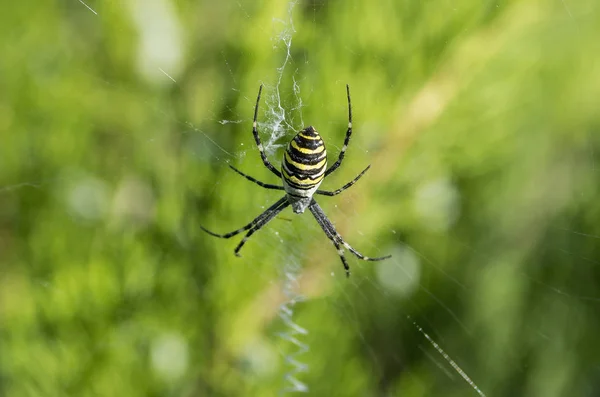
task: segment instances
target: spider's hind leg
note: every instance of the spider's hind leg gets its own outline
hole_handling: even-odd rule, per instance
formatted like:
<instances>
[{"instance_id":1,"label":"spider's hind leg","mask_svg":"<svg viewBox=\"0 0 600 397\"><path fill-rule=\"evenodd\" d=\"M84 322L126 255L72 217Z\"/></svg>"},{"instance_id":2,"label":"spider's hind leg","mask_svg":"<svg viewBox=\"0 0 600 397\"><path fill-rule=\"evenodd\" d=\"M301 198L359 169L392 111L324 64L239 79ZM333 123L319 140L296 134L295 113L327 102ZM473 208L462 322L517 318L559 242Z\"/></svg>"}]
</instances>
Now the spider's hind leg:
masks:
<instances>
[{"instance_id":1,"label":"spider's hind leg","mask_svg":"<svg viewBox=\"0 0 600 397\"><path fill-rule=\"evenodd\" d=\"M347 276L350 274L349 267L345 258L344 255L342 246L349 250L361 260L372 261L378 261L390 258L391 255L380 257L371 258L363 255L356 250L346 242L343 239L337 232L335 228L316 201L314 199L309 207L309 208L317 221L327 236L334 244L346 270Z\"/></svg>"},{"instance_id":2,"label":"spider's hind leg","mask_svg":"<svg viewBox=\"0 0 600 397\"><path fill-rule=\"evenodd\" d=\"M344 253L343 249L335 239L331 239L331 240L336 248L343 265L346 272L346 277L350 277L351 271L350 273L350 268L344 255Z\"/></svg>"},{"instance_id":3,"label":"spider's hind leg","mask_svg":"<svg viewBox=\"0 0 600 397\"><path fill-rule=\"evenodd\" d=\"M391 255L388 255L380 257L369 257L365 256L352 247L346 242L342 239L342 238L339 234L337 235L340 241L344 246L344 247L350 251L360 259L362 260L369 261L379 261L391 258Z\"/></svg>"},{"instance_id":4,"label":"spider's hind leg","mask_svg":"<svg viewBox=\"0 0 600 397\"><path fill-rule=\"evenodd\" d=\"M259 230L264 226L285 208L290 205L286 195L284 196L252 221L243 227L234 231L224 234L218 234L211 231L200 225L200 228L207 233L216 237L228 239L244 231L249 230L249 231L236 248L235 251L236 256L240 256L239 251L252 234Z\"/></svg>"},{"instance_id":5,"label":"spider's hind leg","mask_svg":"<svg viewBox=\"0 0 600 397\"><path fill-rule=\"evenodd\" d=\"M257 231L261 229L264 226L284 209L290 205L290 204L285 195L282 199L277 202L277 203L262 214L251 229L248 232L236 247L234 251L235 255L239 257L240 256L239 252L248 239Z\"/></svg>"}]
</instances>

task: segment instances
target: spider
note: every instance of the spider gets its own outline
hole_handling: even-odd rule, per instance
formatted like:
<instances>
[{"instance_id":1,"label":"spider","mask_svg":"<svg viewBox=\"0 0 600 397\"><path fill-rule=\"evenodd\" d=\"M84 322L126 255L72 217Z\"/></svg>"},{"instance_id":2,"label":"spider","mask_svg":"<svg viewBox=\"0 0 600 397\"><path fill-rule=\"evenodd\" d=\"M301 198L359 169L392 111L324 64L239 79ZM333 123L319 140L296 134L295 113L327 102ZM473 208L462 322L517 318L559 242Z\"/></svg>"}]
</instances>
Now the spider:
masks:
<instances>
[{"instance_id":1,"label":"spider","mask_svg":"<svg viewBox=\"0 0 600 397\"><path fill-rule=\"evenodd\" d=\"M240 229L224 234L217 234L201 226L202 230L213 236L221 238L230 238L244 231L248 232L234 250L235 256L240 256L239 252L248 239L287 207L291 205L294 213L301 214L308 208L315 218L317 222L336 248L348 277L350 273L350 268L344 255L344 247L362 260L371 261L378 261L390 258L391 255L373 258L362 255L342 238L313 197L315 194L327 196L334 196L349 188L361 178L369 169L369 165L351 181L335 191L327 191L318 189L324 178L334 172L342 164L352 133L352 115L349 85L346 85L349 120L344 143L337 160L331 167L327 169L327 162L325 145L318 132L311 126L307 127L296 134L287 146L283 158L281 172L270 163L266 155L257 130L257 114L263 85L260 85L254 112L252 132L262 160L265 166L282 181L283 186L264 183L242 172L233 166L229 165L235 172L265 189L282 190L287 194L248 224Z\"/></svg>"}]
</instances>

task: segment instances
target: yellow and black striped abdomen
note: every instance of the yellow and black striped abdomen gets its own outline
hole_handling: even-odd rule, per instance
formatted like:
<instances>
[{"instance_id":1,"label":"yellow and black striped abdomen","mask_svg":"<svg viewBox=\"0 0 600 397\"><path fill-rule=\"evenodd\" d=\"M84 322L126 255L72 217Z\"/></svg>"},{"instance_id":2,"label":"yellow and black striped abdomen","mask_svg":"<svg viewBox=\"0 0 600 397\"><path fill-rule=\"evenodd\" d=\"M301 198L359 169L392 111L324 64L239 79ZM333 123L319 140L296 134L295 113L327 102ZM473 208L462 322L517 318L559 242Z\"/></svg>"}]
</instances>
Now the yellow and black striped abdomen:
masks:
<instances>
[{"instance_id":1,"label":"yellow and black striped abdomen","mask_svg":"<svg viewBox=\"0 0 600 397\"><path fill-rule=\"evenodd\" d=\"M287 146L282 164L282 175L285 183L291 188L292 192L301 196L312 195L314 191L323 180L325 171L327 165L326 150L323 141L317 131L311 126L299 132L290 142Z\"/></svg>"}]
</instances>

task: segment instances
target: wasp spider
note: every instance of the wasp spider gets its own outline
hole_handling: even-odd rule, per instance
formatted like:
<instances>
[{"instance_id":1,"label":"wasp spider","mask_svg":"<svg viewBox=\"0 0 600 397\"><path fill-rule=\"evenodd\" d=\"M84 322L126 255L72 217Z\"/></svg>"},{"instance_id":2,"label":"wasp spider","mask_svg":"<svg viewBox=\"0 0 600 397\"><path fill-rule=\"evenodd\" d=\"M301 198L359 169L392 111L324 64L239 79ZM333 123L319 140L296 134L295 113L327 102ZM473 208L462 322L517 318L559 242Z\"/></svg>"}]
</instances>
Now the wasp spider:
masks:
<instances>
[{"instance_id":1,"label":"wasp spider","mask_svg":"<svg viewBox=\"0 0 600 397\"><path fill-rule=\"evenodd\" d=\"M346 86L347 92L349 119L347 133L337 161L328 169L325 145L318 132L311 125L299 132L288 144L284 154L281 171L277 170L269 161L266 155L257 130L257 120L258 108L262 90L261 84L255 106L253 124L253 134L264 165L283 182L283 186L263 183L229 165L235 172L264 188L285 191L285 196L279 200L248 224L240 229L224 234L216 234L201 226L202 230L214 236L222 238L229 238L248 230L245 236L234 250L235 255L239 257L239 252L248 239L287 207L291 205L294 213L303 213L307 208L311 211L317 222L336 248L347 275L350 276L350 269L344 254L344 247L360 259L368 261L380 261L391 257L391 255L373 258L362 255L346 242L342 238L313 197L316 194L328 196L335 196L350 187L361 178L370 167L370 165L351 181L335 191L327 191L318 189L324 178L333 172L341 165L352 134L352 117L349 85Z\"/></svg>"}]
</instances>

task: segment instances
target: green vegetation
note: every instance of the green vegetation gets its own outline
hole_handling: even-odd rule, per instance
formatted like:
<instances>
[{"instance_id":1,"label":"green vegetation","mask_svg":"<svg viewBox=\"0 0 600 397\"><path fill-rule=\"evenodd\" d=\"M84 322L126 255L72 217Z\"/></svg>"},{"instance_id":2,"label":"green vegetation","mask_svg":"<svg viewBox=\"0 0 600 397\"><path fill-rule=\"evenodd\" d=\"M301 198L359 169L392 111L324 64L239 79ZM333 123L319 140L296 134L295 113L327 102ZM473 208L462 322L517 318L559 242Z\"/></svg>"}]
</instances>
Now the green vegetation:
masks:
<instances>
[{"instance_id":1,"label":"green vegetation","mask_svg":"<svg viewBox=\"0 0 600 397\"><path fill-rule=\"evenodd\" d=\"M488 396L588 396L600 394L600 178L600 50L600 5L594 0L520 1L300 1L293 7L283 1L178 2L104 1L70 2L31 0L4 4L0 26L0 396L272 396L290 385L284 378L291 368L283 358L298 349L277 335L289 331L279 316L284 297L284 270L298 265L296 291L307 299L294 306L293 320L310 333L295 336L310 349L295 358L309 367L297 376L315 396L461 396L478 395L412 324L417 322ZM334 248L308 213L298 217L288 210L251 238L237 259L232 252L239 239L219 240L200 231L199 224L221 233L241 227L279 198L281 192L264 190L230 171L227 161L266 183L278 183L260 161L250 130L258 84L265 83L265 99L259 115L263 140L271 144L284 145L303 124L313 124L323 136L332 162L342 144L346 123L345 83L351 86L356 129L343 166L325 181L322 188L337 189L371 163L373 168L354 187L335 198L319 197L319 202L349 243L368 256L394 254L388 262L368 263L347 255L353 274L347 280ZM291 36L290 55L280 78L281 105L287 110L284 137L271 141L278 71L283 66ZM275 145L269 156L276 165L282 153Z\"/></svg>"}]
</instances>

